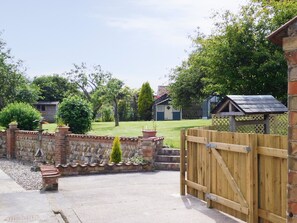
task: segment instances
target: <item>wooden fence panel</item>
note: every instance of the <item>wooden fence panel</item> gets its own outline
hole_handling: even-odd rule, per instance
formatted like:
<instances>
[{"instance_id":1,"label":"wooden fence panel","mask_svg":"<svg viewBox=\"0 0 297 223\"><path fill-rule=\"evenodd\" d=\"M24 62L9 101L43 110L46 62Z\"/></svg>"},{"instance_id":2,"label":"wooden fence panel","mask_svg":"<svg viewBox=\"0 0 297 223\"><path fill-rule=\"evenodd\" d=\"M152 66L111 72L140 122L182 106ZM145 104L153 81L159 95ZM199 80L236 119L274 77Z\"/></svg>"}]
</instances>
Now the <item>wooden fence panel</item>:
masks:
<instances>
[{"instance_id":1,"label":"wooden fence panel","mask_svg":"<svg viewBox=\"0 0 297 223\"><path fill-rule=\"evenodd\" d=\"M262 222L266 223L275 222L286 222L286 197L287 175L287 156L284 154L287 154L287 136L271 135L267 135L257 134L258 149L259 187L259 217L264 220Z\"/></svg>"},{"instance_id":2,"label":"wooden fence panel","mask_svg":"<svg viewBox=\"0 0 297 223\"><path fill-rule=\"evenodd\" d=\"M286 214L286 196L287 174L287 136L222 132L206 130L196 128L194 129L188 129L186 136L181 136L186 142L186 151L181 152L187 155L187 169L186 177L181 173L181 187L183 181L187 188L187 193L206 201L208 207L212 207L248 222L265 222L263 223L285 222Z\"/></svg>"}]
</instances>

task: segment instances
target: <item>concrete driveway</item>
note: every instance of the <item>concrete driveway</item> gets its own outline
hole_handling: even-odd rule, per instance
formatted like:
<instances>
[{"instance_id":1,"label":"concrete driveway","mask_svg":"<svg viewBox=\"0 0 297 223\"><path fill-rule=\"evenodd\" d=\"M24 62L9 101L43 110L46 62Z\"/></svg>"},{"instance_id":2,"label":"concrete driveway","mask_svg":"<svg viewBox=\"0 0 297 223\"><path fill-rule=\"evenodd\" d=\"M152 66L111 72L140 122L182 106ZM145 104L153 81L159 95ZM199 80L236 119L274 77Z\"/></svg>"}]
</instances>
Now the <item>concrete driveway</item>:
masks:
<instances>
[{"instance_id":1,"label":"concrete driveway","mask_svg":"<svg viewBox=\"0 0 297 223\"><path fill-rule=\"evenodd\" d=\"M0 205L0 222L68 222L73 223L77 222L90 223L102 222L121 223L153 223L175 223L188 222L203 223L228 222L233 223L242 221L223 214L213 209L208 209L204 203L191 196L180 197L179 192L179 172L159 171L161 172L102 175L83 176L73 177L67 177L59 179L59 192L51 192L41 193L38 191L15 192L9 193L5 191L1 194Z\"/></svg>"}]
</instances>

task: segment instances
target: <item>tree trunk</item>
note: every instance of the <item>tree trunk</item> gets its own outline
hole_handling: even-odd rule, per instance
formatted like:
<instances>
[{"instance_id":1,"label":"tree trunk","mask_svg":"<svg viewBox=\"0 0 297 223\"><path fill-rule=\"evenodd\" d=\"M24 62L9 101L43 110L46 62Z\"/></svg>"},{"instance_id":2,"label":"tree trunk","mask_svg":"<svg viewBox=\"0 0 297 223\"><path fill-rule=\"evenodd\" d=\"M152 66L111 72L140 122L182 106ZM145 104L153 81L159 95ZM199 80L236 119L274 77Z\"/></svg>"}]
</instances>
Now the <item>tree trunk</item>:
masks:
<instances>
[{"instance_id":1,"label":"tree trunk","mask_svg":"<svg viewBox=\"0 0 297 223\"><path fill-rule=\"evenodd\" d=\"M118 107L118 103L116 99L114 99L114 114L115 126L119 126L119 120Z\"/></svg>"}]
</instances>

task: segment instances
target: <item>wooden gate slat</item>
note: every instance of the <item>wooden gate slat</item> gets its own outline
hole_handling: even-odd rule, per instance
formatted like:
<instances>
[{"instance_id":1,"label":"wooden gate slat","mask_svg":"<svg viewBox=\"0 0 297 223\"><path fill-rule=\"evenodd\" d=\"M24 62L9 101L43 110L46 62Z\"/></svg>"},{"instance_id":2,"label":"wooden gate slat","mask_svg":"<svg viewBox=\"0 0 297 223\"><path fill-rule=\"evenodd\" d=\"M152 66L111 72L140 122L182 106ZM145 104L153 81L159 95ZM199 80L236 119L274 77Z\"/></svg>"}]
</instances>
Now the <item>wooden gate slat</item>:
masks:
<instances>
[{"instance_id":1,"label":"wooden gate slat","mask_svg":"<svg viewBox=\"0 0 297 223\"><path fill-rule=\"evenodd\" d=\"M190 187L199 191L201 191L205 193L207 192L207 187L191 181L187 180L185 180L185 184Z\"/></svg>"},{"instance_id":2,"label":"wooden gate slat","mask_svg":"<svg viewBox=\"0 0 297 223\"><path fill-rule=\"evenodd\" d=\"M258 209L258 213L260 217L269 221L273 223L286 223L286 218L284 218L275 214L272 213L264 210L262 209Z\"/></svg>"},{"instance_id":3,"label":"wooden gate slat","mask_svg":"<svg viewBox=\"0 0 297 223\"><path fill-rule=\"evenodd\" d=\"M206 145L210 148L213 148L223 150L235 152L244 153L248 153L250 151L250 147L246 145L238 145L225 143L215 142L211 142L208 144Z\"/></svg>"},{"instance_id":4,"label":"wooden gate slat","mask_svg":"<svg viewBox=\"0 0 297 223\"><path fill-rule=\"evenodd\" d=\"M231 208L247 215L249 213L249 209L248 207L244 207L240 204L225 198L217 195L215 194L209 193L211 194L207 194L207 197L208 199L216 202Z\"/></svg>"},{"instance_id":5,"label":"wooden gate slat","mask_svg":"<svg viewBox=\"0 0 297 223\"><path fill-rule=\"evenodd\" d=\"M186 140L189 142L199 143L201 144L205 144L207 143L207 139L204 137L191 136L187 135L189 136L186 136Z\"/></svg>"},{"instance_id":6,"label":"wooden gate slat","mask_svg":"<svg viewBox=\"0 0 297 223\"><path fill-rule=\"evenodd\" d=\"M286 150L274 148L267 147L261 146L260 145L257 149L258 153L259 154L267 156L269 156L283 158L287 158L288 154L288 151Z\"/></svg>"},{"instance_id":7,"label":"wooden gate slat","mask_svg":"<svg viewBox=\"0 0 297 223\"><path fill-rule=\"evenodd\" d=\"M241 205L245 207L248 207L248 205L244 197L234 179L224 161L220 155L216 150L217 149L212 149L212 152L217 161L226 177L226 178L235 194L238 198Z\"/></svg>"}]
</instances>

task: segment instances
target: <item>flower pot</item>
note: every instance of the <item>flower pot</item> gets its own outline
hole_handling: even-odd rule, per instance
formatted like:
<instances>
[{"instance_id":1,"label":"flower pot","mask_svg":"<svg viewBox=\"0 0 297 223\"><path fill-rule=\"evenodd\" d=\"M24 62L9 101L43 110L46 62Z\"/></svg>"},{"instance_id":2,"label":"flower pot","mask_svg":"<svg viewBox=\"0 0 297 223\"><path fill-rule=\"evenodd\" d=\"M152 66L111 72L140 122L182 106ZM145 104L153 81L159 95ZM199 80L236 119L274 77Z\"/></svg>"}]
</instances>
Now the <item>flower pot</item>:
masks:
<instances>
[{"instance_id":1,"label":"flower pot","mask_svg":"<svg viewBox=\"0 0 297 223\"><path fill-rule=\"evenodd\" d=\"M142 130L143 135L143 139L144 138L156 137L156 135L157 131L155 130Z\"/></svg>"}]
</instances>

